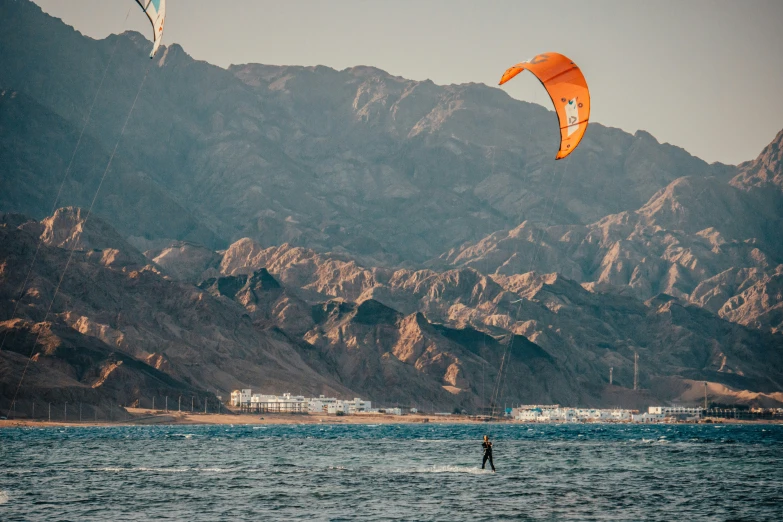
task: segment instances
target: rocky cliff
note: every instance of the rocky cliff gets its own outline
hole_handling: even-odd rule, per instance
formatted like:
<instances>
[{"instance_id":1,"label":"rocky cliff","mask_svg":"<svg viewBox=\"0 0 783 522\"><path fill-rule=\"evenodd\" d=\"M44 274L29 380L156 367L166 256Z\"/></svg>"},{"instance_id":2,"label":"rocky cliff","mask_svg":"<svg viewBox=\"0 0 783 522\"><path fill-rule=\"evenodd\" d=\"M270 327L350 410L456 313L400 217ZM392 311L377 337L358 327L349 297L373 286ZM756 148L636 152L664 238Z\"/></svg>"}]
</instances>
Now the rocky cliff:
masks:
<instances>
[{"instance_id":1,"label":"rocky cliff","mask_svg":"<svg viewBox=\"0 0 783 522\"><path fill-rule=\"evenodd\" d=\"M727 180L738 173L736 167L710 165L641 131L633 135L594 123L579 149L565 162L552 162L557 132L554 114L542 106L516 101L499 89L477 84L443 86L399 78L372 67L355 67L339 71L324 67L284 67L249 64L223 69L193 59L177 44L164 48L150 64L147 42L136 32L96 41L86 38L26 1L2 0L0 88L17 93L0 115L1 135L11 142L2 147L6 188L2 208L42 218L53 212L52 202L80 131L90 113L84 137L59 206L84 206L115 143L123 120L147 71L144 89L124 135L97 211L124 235L192 241L215 248L246 236L266 246L288 244L361 256L373 264L420 263L447 250L526 220L534 223L587 224L613 213L635 210L670 182L683 176ZM97 91L104 68L107 78Z\"/></svg>"},{"instance_id":2,"label":"rocky cliff","mask_svg":"<svg viewBox=\"0 0 783 522\"><path fill-rule=\"evenodd\" d=\"M96 41L85 37L26 1L0 0L0 211L0 278L0 319L15 347L2 354L13 381L25 350L61 361L77 389L120 360L132 390L161 387L161 371L171 383L222 392L244 385L263 391L364 395L381 402L476 411L496 394L499 401L641 406L651 402L693 401L697 382L709 381L715 401L775 404L781 391L783 239L782 132L756 159L737 166L710 165L641 131L632 135L593 122L578 150L563 162L552 161L557 132L551 110L512 99L501 90L477 84L443 86L396 77L368 65L344 69L243 64L224 69L193 59L175 43L148 60L148 43L136 32ZM88 223L85 214L117 143L117 151ZM49 352L28 342L35 331L68 350ZM147 78L124 135L118 134L143 78ZM634 353L641 358L640 390L632 390ZM83 349L91 355L79 371L68 355ZM54 293L71 252L74 256L54 302ZM130 392L117 389L111 400L132 400ZM51 372L37 383L62 380Z\"/></svg>"}]
</instances>

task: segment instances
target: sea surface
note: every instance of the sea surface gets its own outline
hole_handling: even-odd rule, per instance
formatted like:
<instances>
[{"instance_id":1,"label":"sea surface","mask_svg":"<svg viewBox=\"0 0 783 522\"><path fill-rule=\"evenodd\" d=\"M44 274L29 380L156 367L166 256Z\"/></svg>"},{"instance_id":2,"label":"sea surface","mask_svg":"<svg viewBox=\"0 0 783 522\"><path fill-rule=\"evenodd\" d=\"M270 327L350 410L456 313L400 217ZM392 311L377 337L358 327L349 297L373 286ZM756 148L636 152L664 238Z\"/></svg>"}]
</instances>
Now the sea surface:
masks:
<instances>
[{"instance_id":1,"label":"sea surface","mask_svg":"<svg viewBox=\"0 0 783 522\"><path fill-rule=\"evenodd\" d=\"M310 425L17 428L0 430L0 521L33 520L146 520L442 520L446 521L479 520L783 520L783 425L431 425ZM481 470L481 436L489 432L494 442L497 473Z\"/></svg>"}]
</instances>

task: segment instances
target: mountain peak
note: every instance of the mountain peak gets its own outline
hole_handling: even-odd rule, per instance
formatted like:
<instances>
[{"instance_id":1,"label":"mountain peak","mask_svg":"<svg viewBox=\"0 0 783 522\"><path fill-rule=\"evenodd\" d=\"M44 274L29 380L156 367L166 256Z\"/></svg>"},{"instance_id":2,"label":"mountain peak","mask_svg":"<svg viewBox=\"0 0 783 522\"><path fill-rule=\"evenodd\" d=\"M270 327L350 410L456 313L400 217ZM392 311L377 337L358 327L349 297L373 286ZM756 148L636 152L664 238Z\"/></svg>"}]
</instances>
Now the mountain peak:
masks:
<instances>
[{"instance_id":1,"label":"mountain peak","mask_svg":"<svg viewBox=\"0 0 783 522\"><path fill-rule=\"evenodd\" d=\"M759 156L754 160L740 165L741 171L732 181L732 184L740 188L749 189L753 187L763 188L768 187L783 191L783 129L776 136L774 140L764 148Z\"/></svg>"},{"instance_id":2,"label":"mountain peak","mask_svg":"<svg viewBox=\"0 0 783 522\"><path fill-rule=\"evenodd\" d=\"M638 130L634 133L634 137L641 140L645 140L650 141L656 144L659 144L658 140L651 134L649 132L639 129L641 130Z\"/></svg>"}]
</instances>

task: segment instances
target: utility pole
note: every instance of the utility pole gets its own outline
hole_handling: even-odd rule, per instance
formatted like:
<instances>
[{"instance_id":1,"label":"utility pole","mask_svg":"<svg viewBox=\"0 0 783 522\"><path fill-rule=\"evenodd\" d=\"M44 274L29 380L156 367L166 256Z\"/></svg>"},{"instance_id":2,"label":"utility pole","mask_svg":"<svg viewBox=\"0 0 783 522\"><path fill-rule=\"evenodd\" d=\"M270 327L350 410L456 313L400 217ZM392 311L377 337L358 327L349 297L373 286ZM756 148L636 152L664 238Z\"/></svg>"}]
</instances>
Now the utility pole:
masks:
<instances>
[{"instance_id":1,"label":"utility pole","mask_svg":"<svg viewBox=\"0 0 783 522\"><path fill-rule=\"evenodd\" d=\"M155 398L153 395L152 402L152 410L155 410Z\"/></svg>"},{"instance_id":2,"label":"utility pole","mask_svg":"<svg viewBox=\"0 0 783 522\"><path fill-rule=\"evenodd\" d=\"M168 413L168 405L167 407L168 400L168 396L166 396L165 399L165 412Z\"/></svg>"},{"instance_id":3,"label":"utility pole","mask_svg":"<svg viewBox=\"0 0 783 522\"><path fill-rule=\"evenodd\" d=\"M82 402L80 402L79 405L79 422L83 421L82 420Z\"/></svg>"},{"instance_id":4,"label":"utility pole","mask_svg":"<svg viewBox=\"0 0 783 522\"><path fill-rule=\"evenodd\" d=\"M183 397L179 396L178 401L178 411L181 411L181 398Z\"/></svg>"},{"instance_id":5,"label":"utility pole","mask_svg":"<svg viewBox=\"0 0 783 522\"><path fill-rule=\"evenodd\" d=\"M205 398L205 414L207 414L207 410L208 398Z\"/></svg>"},{"instance_id":6,"label":"utility pole","mask_svg":"<svg viewBox=\"0 0 783 522\"><path fill-rule=\"evenodd\" d=\"M48 421L51 422L51 403L48 403Z\"/></svg>"},{"instance_id":7,"label":"utility pole","mask_svg":"<svg viewBox=\"0 0 783 522\"><path fill-rule=\"evenodd\" d=\"M35 419L35 401L33 401L32 406L32 414L31 418L34 419Z\"/></svg>"},{"instance_id":8,"label":"utility pole","mask_svg":"<svg viewBox=\"0 0 783 522\"><path fill-rule=\"evenodd\" d=\"M609 372L609 384L612 385L613 383L613 367L610 367Z\"/></svg>"},{"instance_id":9,"label":"utility pole","mask_svg":"<svg viewBox=\"0 0 783 522\"><path fill-rule=\"evenodd\" d=\"M194 397L192 396L191 413L195 412L194 411Z\"/></svg>"},{"instance_id":10,"label":"utility pole","mask_svg":"<svg viewBox=\"0 0 783 522\"><path fill-rule=\"evenodd\" d=\"M64 407L64 419L66 423L67 421L67 402L66 400Z\"/></svg>"},{"instance_id":11,"label":"utility pole","mask_svg":"<svg viewBox=\"0 0 783 522\"><path fill-rule=\"evenodd\" d=\"M638 352L634 352L634 385L633 389L636 391L638 388Z\"/></svg>"}]
</instances>

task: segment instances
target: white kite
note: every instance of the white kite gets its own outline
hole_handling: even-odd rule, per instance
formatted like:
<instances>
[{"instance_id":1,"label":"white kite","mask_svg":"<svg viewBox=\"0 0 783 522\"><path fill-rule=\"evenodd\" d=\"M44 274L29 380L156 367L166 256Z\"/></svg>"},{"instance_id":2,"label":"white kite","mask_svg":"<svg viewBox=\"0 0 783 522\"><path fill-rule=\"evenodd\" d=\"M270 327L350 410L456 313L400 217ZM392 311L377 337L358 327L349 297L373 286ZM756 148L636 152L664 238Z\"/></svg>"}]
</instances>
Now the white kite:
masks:
<instances>
[{"instance_id":1,"label":"white kite","mask_svg":"<svg viewBox=\"0 0 783 522\"><path fill-rule=\"evenodd\" d=\"M153 26L153 41L154 45L149 58L153 58L161 43L163 34L165 19L165 8L166 0L135 0L143 10Z\"/></svg>"}]
</instances>

